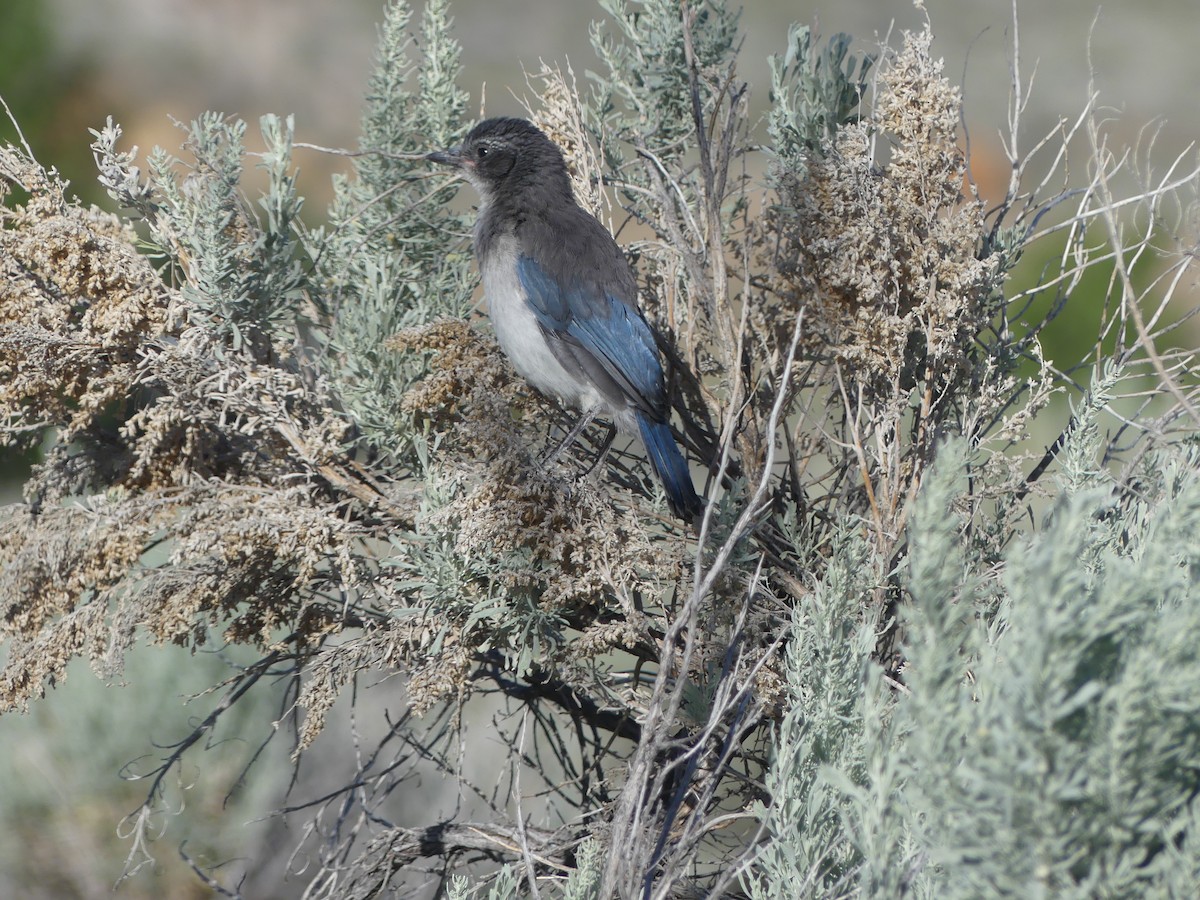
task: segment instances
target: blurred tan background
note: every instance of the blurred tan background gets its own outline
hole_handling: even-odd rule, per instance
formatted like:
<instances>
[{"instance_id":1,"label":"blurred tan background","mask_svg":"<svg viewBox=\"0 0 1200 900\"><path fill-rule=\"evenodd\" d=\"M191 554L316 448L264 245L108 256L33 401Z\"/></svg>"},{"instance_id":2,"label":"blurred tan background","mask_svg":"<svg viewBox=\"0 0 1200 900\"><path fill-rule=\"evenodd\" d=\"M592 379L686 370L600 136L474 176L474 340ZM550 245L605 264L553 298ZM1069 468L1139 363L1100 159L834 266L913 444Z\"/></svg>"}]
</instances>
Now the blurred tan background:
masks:
<instances>
[{"instance_id":1,"label":"blurred tan background","mask_svg":"<svg viewBox=\"0 0 1200 900\"><path fill-rule=\"evenodd\" d=\"M0 0L0 92L12 105L42 160L59 166L86 192L91 175L87 131L112 114L144 152L156 143L173 150L179 143L169 118L184 120L210 108L255 121L263 112L296 113L298 140L337 146L352 146L383 0ZM1194 0L1110 0L1098 16L1096 0L1058 0L1054 3L1020 3L1022 68L1026 78L1036 73L1024 135L1030 143L1061 116L1077 114L1088 94L1089 48L1102 101L1120 116L1119 128L1132 143L1143 123L1163 117L1168 121L1159 146L1164 158L1191 141L1200 109L1200 53L1195 52L1200 29ZM522 67L536 68L538 59L570 60L580 75L595 63L588 41L588 23L604 14L591 0L460 0L451 4L466 67L463 82L477 110L486 84L487 113L500 115L521 109L511 93L524 91ZM976 176L989 196L1005 178L997 134L1005 122L1012 51L1012 7L1001 0L929 0L927 6L950 79L964 86ZM908 0L742 0L745 45L740 72L752 85L756 110L766 105L767 55L784 51L788 24L795 21L816 25L823 34L846 30L867 44L920 24L923 14ZM300 157L303 189L315 202L328 192L328 172L338 162L306 153Z\"/></svg>"}]
</instances>

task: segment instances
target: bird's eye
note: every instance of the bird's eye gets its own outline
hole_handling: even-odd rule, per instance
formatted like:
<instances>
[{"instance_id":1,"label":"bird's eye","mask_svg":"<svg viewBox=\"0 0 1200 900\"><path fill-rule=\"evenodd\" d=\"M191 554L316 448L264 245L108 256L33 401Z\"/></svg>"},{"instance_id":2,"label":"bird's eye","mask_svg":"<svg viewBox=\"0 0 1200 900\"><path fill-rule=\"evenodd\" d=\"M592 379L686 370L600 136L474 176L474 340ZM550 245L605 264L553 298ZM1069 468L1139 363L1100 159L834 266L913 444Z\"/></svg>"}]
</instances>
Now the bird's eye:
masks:
<instances>
[{"instance_id":1,"label":"bird's eye","mask_svg":"<svg viewBox=\"0 0 1200 900\"><path fill-rule=\"evenodd\" d=\"M479 159L485 158L488 154L488 148L483 146L477 147L477 155Z\"/></svg>"}]
</instances>

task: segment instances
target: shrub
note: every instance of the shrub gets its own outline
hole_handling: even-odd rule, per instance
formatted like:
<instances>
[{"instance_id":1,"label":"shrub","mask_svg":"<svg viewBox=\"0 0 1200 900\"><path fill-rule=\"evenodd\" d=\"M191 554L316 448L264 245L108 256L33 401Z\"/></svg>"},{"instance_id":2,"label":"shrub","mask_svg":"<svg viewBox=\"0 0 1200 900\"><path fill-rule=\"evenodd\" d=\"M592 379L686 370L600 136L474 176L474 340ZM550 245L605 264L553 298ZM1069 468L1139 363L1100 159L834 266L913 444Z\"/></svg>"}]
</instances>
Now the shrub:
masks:
<instances>
[{"instance_id":1,"label":"shrub","mask_svg":"<svg viewBox=\"0 0 1200 900\"><path fill-rule=\"evenodd\" d=\"M1166 895L1196 881L1196 656L1188 642L1197 573L1197 364L1175 296L1193 264L1178 199L1198 184L1182 163L1119 194L1129 161L1110 152L1093 103L1026 154L1011 130L1012 185L991 211L970 186L959 132L960 94L943 75L928 28L870 55L796 27L772 67L771 110L759 136L735 67L739 22L721 3L607 2L592 39L602 66L581 92L572 72L546 65L531 77L530 117L567 148L578 197L612 227L640 226L627 247L667 360L682 439L705 473L710 505L696 534L671 519L634 448L612 454L599 478L580 478L586 458L539 464L557 410L516 380L486 330L468 319L473 284L465 218L445 204L455 187L421 158L464 133L466 103L445 3L432 0L417 24L402 1L389 5L353 179L341 180L324 228L305 229L291 171L292 122L264 117L266 190L253 202L242 191L244 123L209 114L187 126L183 158L154 150L144 177L113 122L94 134L100 176L122 214L83 209L24 146L0 151L0 184L28 195L3 211L0 293L0 401L10 445L50 444L0 531L4 709L26 709L81 656L111 679L137 642L244 645L257 655L223 681L213 711L159 761L160 776L176 770L243 699L282 680L288 701L279 723L298 767L319 738L355 761L341 787L294 800L281 814L301 824L294 874L309 898L443 890L450 896L795 896ZM1093 356L1068 373L1044 362L1037 339L1049 317L1097 301L1104 307ZM385 727L330 734L325 718L340 696L358 709L367 686L387 696ZM1009 276L1025 249L1065 234L1060 265L1026 288ZM1026 176L1041 155L1060 168L1082 152L1091 179L1064 194ZM397 800L433 775L454 779L454 795L415 812ZM139 853L165 800L157 777L133 825ZM1111 271L1103 299L1076 291L1083 273ZM1139 292L1129 270L1153 255L1160 274ZM236 895L238 876L208 868L208 882ZM749 173L752 153L769 160L765 184Z\"/></svg>"}]
</instances>

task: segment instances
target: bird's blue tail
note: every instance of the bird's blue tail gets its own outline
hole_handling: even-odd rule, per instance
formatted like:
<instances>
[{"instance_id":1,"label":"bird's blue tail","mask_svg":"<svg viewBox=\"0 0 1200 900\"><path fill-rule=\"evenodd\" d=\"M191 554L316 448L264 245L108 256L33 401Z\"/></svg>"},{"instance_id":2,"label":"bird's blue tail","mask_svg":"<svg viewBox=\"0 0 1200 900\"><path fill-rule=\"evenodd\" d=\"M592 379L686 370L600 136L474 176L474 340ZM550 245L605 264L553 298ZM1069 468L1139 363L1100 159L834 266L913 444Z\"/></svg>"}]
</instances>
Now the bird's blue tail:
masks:
<instances>
[{"instance_id":1,"label":"bird's blue tail","mask_svg":"<svg viewBox=\"0 0 1200 900\"><path fill-rule=\"evenodd\" d=\"M695 491L688 466L676 444L668 424L649 419L639 411L636 416L641 436L651 465L656 475L663 485L669 505L674 514L690 522L703 510L703 502Z\"/></svg>"}]
</instances>

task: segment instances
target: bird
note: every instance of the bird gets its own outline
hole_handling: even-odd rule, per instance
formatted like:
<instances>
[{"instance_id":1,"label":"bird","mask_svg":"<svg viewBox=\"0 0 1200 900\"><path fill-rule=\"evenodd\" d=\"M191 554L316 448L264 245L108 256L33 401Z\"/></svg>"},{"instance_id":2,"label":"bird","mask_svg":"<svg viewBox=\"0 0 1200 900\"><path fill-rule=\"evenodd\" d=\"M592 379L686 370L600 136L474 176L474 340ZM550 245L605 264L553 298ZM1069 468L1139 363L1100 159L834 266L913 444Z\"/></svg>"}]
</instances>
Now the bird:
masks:
<instances>
[{"instance_id":1,"label":"bird","mask_svg":"<svg viewBox=\"0 0 1200 900\"><path fill-rule=\"evenodd\" d=\"M547 460L552 462L598 415L611 424L596 465L600 464L618 431L639 436L673 514L693 523L705 505L695 489L688 465L672 435L662 362L654 334L639 307L637 281L627 259L609 231L576 201L564 156L558 145L533 123L523 118L497 117L478 122L459 146L427 154L427 161L452 167L479 193L480 202L473 234L474 251L492 324L500 346L516 371L536 390L580 411L582 416Z\"/></svg>"}]
</instances>

